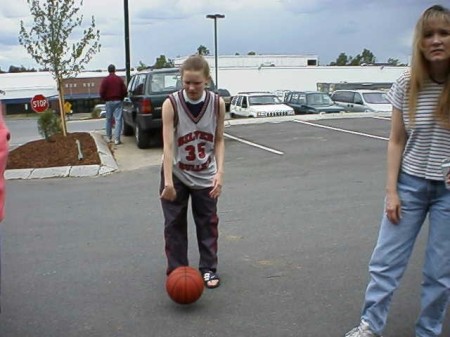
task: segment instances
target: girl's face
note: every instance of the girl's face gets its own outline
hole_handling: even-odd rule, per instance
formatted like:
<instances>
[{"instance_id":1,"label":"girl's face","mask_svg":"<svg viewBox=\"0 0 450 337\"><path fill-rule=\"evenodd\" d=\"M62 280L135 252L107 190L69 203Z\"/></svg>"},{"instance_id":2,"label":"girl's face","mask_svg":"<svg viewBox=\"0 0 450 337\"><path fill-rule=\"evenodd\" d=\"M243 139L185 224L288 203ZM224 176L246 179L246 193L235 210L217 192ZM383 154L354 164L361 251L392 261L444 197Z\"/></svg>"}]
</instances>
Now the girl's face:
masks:
<instances>
[{"instance_id":1,"label":"girl's face","mask_svg":"<svg viewBox=\"0 0 450 337\"><path fill-rule=\"evenodd\" d=\"M202 96L208 82L208 79L202 71L189 70L185 70L182 75L183 87L185 90L188 97L192 100L199 100Z\"/></svg>"},{"instance_id":2,"label":"girl's face","mask_svg":"<svg viewBox=\"0 0 450 337\"><path fill-rule=\"evenodd\" d=\"M424 30L422 40L422 51L425 57L428 61L432 63L445 61L450 62L450 25L445 23L441 20L430 20Z\"/></svg>"}]
</instances>

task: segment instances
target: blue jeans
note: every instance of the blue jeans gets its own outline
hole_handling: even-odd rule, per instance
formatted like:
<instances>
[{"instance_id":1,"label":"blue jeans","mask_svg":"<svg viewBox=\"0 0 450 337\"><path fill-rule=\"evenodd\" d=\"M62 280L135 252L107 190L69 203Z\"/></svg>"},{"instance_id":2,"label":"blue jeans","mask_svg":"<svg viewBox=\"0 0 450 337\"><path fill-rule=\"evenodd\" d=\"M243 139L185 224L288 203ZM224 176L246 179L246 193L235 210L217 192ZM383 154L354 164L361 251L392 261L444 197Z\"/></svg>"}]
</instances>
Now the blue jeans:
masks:
<instances>
[{"instance_id":1,"label":"blue jeans","mask_svg":"<svg viewBox=\"0 0 450 337\"><path fill-rule=\"evenodd\" d=\"M416 335L422 337L436 337L441 333L443 321L449 301L450 293L450 190L446 189L443 181L433 181L401 173L398 182L398 191L401 202L401 221L396 225L392 224L384 214L382 221L377 244L375 248L369 265L370 279L366 292L365 301L361 318L366 321L374 333L381 334L385 326L393 292L398 286L412 252L415 241L427 215L429 216L429 230L423 274L421 301L421 309L416 325Z\"/></svg>"},{"instance_id":2,"label":"blue jeans","mask_svg":"<svg viewBox=\"0 0 450 337\"><path fill-rule=\"evenodd\" d=\"M114 117L115 123L115 127L114 138L116 141L120 141L120 137L122 129L122 101L107 101L105 105L106 111L106 135L108 139L112 139L112 122Z\"/></svg>"}]
</instances>

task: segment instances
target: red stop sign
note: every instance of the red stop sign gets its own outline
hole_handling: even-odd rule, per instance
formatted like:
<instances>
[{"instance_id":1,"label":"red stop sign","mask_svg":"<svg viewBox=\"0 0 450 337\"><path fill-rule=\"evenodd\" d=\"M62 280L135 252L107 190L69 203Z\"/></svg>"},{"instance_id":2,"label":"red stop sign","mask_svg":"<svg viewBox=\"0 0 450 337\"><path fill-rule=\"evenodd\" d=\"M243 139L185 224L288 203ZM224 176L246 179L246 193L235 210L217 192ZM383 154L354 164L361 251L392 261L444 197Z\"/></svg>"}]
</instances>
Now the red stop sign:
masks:
<instances>
[{"instance_id":1,"label":"red stop sign","mask_svg":"<svg viewBox=\"0 0 450 337\"><path fill-rule=\"evenodd\" d=\"M40 113L44 112L45 111L49 108L49 104L47 98L44 96L40 94L36 95L31 99L31 107L35 112Z\"/></svg>"}]
</instances>

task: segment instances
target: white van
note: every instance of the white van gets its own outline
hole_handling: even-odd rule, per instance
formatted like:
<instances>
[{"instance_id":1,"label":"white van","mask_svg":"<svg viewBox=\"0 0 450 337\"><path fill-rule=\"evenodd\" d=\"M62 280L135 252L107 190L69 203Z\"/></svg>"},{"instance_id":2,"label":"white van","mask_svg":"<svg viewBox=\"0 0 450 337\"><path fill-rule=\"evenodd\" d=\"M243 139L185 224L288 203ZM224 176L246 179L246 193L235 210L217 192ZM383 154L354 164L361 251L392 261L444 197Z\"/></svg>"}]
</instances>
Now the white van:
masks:
<instances>
[{"instance_id":1,"label":"white van","mask_svg":"<svg viewBox=\"0 0 450 337\"><path fill-rule=\"evenodd\" d=\"M349 112L392 112L392 106L388 100L387 101L386 92L378 90L335 90L331 96L332 100L338 105L342 106Z\"/></svg>"}]
</instances>

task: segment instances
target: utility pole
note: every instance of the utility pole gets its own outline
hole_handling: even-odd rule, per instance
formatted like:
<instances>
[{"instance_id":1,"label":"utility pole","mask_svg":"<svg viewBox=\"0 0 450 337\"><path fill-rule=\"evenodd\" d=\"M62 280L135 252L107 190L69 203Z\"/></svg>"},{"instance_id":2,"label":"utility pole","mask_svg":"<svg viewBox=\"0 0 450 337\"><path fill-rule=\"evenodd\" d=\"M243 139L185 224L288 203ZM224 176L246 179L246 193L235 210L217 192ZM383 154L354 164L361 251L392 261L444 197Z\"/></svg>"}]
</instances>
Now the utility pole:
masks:
<instances>
[{"instance_id":1,"label":"utility pole","mask_svg":"<svg viewBox=\"0 0 450 337\"><path fill-rule=\"evenodd\" d=\"M131 76L130 73L130 48L129 27L129 17L128 4L128 0L124 0L124 12L125 32L125 43L126 71L126 76L127 86L130 81Z\"/></svg>"},{"instance_id":2,"label":"utility pole","mask_svg":"<svg viewBox=\"0 0 450 337\"><path fill-rule=\"evenodd\" d=\"M219 89L218 80L218 65L217 36L217 19L221 18L225 18L225 15L221 14L208 14L210 15L206 15L206 18L215 20L214 21L214 37L215 53L214 51L215 57L215 82L217 90Z\"/></svg>"}]
</instances>

